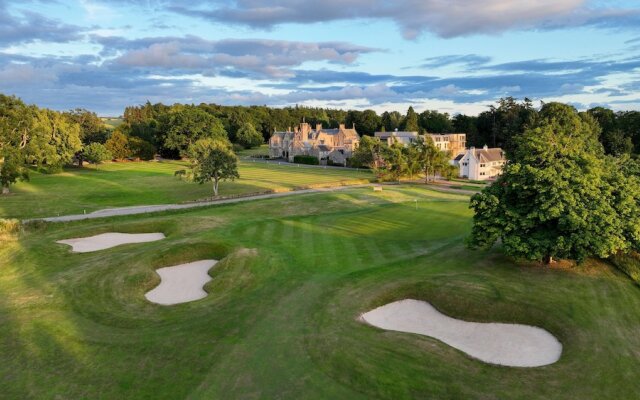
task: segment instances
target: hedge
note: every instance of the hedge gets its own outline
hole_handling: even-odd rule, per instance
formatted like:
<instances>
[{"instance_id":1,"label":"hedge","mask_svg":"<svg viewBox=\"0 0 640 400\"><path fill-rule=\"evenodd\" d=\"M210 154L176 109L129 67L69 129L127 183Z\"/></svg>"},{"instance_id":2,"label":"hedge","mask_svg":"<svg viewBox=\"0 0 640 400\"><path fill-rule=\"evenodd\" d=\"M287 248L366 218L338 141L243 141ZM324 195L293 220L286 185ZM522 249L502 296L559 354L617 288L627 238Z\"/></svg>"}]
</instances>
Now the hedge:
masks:
<instances>
[{"instance_id":1,"label":"hedge","mask_svg":"<svg viewBox=\"0 0 640 400\"><path fill-rule=\"evenodd\" d=\"M319 165L320 163L318 158L313 156L301 155L297 155L295 156L294 157L294 163L312 165Z\"/></svg>"}]
</instances>

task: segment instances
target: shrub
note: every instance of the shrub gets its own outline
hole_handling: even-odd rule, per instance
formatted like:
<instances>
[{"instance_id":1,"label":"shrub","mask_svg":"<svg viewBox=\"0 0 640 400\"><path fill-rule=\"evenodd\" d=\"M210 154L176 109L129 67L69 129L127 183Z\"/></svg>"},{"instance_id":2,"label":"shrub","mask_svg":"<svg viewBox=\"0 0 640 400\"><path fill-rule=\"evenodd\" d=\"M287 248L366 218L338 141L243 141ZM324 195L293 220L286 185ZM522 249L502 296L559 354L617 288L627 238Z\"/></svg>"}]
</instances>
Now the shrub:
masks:
<instances>
[{"instance_id":1,"label":"shrub","mask_svg":"<svg viewBox=\"0 0 640 400\"><path fill-rule=\"evenodd\" d=\"M294 163L310 165L320 165L319 160L317 157L304 155L296 155L298 156L294 156Z\"/></svg>"},{"instance_id":2,"label":"shrub","mask_svg":"<svg viewBox=\"0 0 640 400\"><path fill-rule=\"evenodd\" d=\"M111 159L112 155L106 147L106 146L100 143L95 142L91 143L84 147L83 154L84 158L91 163L96 164L102 163L104 161Z\"/></svg>"},{"instance_id":3,"label":"shrub","mask_svg":"<svg viewBox=\"0 0 640 400\"><path fill-rule=\"evenodd\" d=\"M140 138L136 137L130 137L129 140L129 146L131 150L132 156L146 161L154 159L156 152L156 147L152 144Z\"/></svg>"},{"instance_id":4,"label":"shrub","mask_svg":"<svg viewBox=\"0 0 640 400\"><path fill-rule=\"evenodd\" d=\"M124 159L130 156L131 152L129 145L129 140L126 135L116 129L112 134L105 144L106 148L111 152L113 158L119 160Z\"/></svg>"}]
</instances>

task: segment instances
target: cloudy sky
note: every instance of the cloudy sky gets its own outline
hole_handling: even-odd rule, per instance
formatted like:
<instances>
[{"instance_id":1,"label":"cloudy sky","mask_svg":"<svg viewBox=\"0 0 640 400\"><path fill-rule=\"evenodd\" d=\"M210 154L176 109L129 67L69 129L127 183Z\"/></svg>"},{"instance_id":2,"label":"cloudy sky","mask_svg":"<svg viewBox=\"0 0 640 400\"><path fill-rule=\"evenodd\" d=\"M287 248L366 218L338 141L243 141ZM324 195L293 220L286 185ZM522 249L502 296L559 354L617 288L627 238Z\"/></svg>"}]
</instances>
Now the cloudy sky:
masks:
<instances>
[{"instance_id":1,"label":"cloudy sky","mask_svg":"<svg viewBox=\"0 0 640 400\"><path fill-rule=\"evenodd\" d=\"M20 96L27 102L62 110L83 106L104 115L121 115L124 106L146 102L290 105L299 104L346 108L405 111L410 104L419 111L426 109L475 114L502 96L569 102L582 109L601 104L616 109L640 109L640 3L636 0L267 0L206 1L154 0L0 0L0 92Z\"/></svg>"}]
</instances>

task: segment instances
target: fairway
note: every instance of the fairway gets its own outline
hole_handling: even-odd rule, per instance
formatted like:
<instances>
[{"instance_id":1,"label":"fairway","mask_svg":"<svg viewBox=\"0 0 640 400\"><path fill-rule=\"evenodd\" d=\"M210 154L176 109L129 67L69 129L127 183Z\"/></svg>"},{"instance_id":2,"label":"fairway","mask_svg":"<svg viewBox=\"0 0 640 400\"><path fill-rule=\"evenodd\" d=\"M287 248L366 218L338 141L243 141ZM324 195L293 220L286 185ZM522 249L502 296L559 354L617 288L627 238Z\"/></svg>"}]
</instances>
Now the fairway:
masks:
<instances>
[{"instance_id":1,"label":"fairway","mask_svg":"<svg viewBox=\"0 0 640 400\"><path fill-rule=\"evenodd\" d=\"M188 168L187 163L174 161L164 162L141 162L107 163L98 167L70 168L59 174L49 175L36 172L31 172L31 181L19 183L11 187L12 195L0 197L0 218L28 218L87 213L100 209L127 206L178 203L212 197L212 186L183 181L174 176L175 171ZM222 196L254 193L272 190L278 191L291 190L312 185L323 185L327 186L368 182L374 177L369 171L334 168L316 168L285 164L281 165L261 162L241 161L239 165L240 180L220 183L220 192Z\"/></svg>"},{"instance_id":2,"label":"fairway","mask_svg":"<svg viewBox=\"0 0 640 400\"><path fill-rule=\"evenodd\" d=\"M579 267L561 269L517 264L497 252L468 251L463 243L471 228L469 197L432 191L421 186L404 185L373 192L369 187L175 212L58 224L35 224L19 235L6 234L0 238L0 385L3 399L105 398L126 399L567 399L631 399L640 394L640 288L605 264L592 260ZM564 350L558 363L538 368L511 368L486 364L427 336L381 330L358 321L358 316L381 305L408 298L426 301L448 316L465 321L525 324L545 329L561 341ZM161 284L156 269L200 260L221 260L208 272L212 280L205 285L206 298L172 306L153 305L144 294ZM75 253L55 241L90 236L108 232L134 233L163 232L167 238L156 242L128 244L92 253ZM242 165L247 176L253 171L264 175L255 184L271 185L262 166ZM166 173L153 166L152 178L171 177L168 165ZM55 205L49 205L37 212L48 213ZM43 187L35 178L34 187Z\"/></svg>"}]
</instances>

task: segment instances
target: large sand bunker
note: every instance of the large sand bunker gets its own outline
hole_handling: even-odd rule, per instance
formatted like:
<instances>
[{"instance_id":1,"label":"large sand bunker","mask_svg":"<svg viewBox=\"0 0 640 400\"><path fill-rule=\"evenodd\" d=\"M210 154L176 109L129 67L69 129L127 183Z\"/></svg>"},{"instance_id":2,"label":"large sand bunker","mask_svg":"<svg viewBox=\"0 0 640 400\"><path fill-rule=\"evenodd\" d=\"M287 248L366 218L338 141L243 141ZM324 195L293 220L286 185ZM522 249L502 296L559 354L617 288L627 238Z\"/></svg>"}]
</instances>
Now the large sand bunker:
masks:
<instances>
[{"instance_id":1,"label":"large sand bunker","mask_svg":"<svg viewBox=\"0 0 640 400\"><path fill-rule=\"evenodd\" d=\"M560 357L562 350L562 344L546 330L536 327L516 324L467 322L449 317L441 313L430 304L422 301L408 299L387 304L361 315L362 320L381 329L426 335L439 340L477 359L489 363L515 367L537 367L555 363Z\"/></svg>"},{"instance_id":2,"label":"large sand bunker","mask_svg":"<svg viewBox=\"0 0 640 400\"><path fill-rule=\"evenodd\" d=\"M199 261L163 268L156 270L161 279L161 283L154 289L146 293L145 296L149 301L163 305L171 305L193 301L206 297L207 293L203 289L204 285L212 279L208 274L209 269L214 266L217 262L216 260L202 260Z\"/></svg>"},{"instance_id":3,"label":"large sand bunker","mask_svg":"<svg viewBox=\"0 0 640 400\"><path fill-rule=\"evenodd\" d=\"M57 241L56 243L66 244L71 246L73 252L84 253L107 249L124 244L150 242L160 240L165 238L164 233L146 233L138 234L116 233L105 233L89 237L77 238Z\"/></svg>"}]
</instances>

